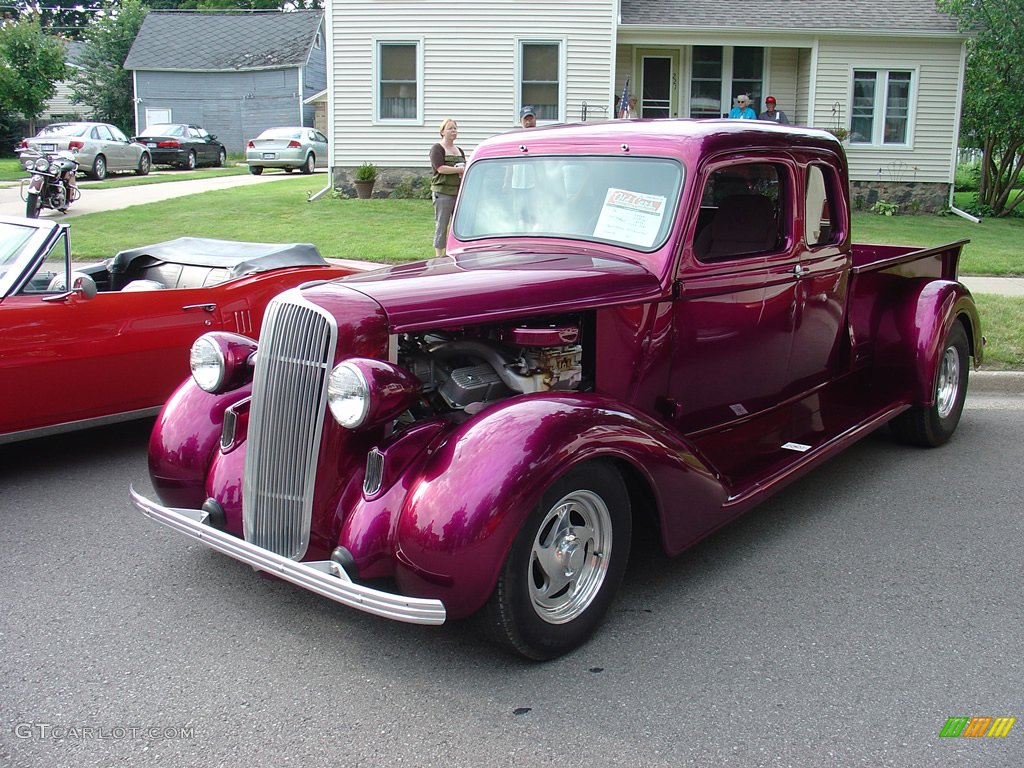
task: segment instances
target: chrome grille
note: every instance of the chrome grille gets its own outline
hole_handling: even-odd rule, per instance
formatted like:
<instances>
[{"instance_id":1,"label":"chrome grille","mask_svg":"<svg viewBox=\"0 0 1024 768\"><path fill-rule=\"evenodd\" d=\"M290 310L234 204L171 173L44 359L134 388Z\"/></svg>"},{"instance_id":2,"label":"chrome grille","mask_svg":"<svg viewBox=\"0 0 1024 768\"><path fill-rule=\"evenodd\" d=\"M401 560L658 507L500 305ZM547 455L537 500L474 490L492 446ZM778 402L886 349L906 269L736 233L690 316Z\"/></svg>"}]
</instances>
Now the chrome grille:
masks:
<instances>
[{"instance_id":1,"label":"chrome grille","mask_svg":"<svg viewBox=\"0 0 1024 768\"><path fill-rule=\"evenodd\" d=\"M384 466L384 456L377 448L373 448L368 452L363 487L364 494L368 496L372 496L376 494L381 490L383 478Z\"/></svg>"},{"instance_id":2,"label":"chrome grille","mask_svg":"<svg viewBox=\"0 0 1024 768\"><path fill-rule=\"evenodd\" d=\"M301 559L309 544L312 501L318 451L326 408L327 382L337 338L337 324L330 314L306 301L294 289L272 300L265 313L254 375L243 488L243 519L245 540L286 557Z\"/></svg>"}]
</instances>

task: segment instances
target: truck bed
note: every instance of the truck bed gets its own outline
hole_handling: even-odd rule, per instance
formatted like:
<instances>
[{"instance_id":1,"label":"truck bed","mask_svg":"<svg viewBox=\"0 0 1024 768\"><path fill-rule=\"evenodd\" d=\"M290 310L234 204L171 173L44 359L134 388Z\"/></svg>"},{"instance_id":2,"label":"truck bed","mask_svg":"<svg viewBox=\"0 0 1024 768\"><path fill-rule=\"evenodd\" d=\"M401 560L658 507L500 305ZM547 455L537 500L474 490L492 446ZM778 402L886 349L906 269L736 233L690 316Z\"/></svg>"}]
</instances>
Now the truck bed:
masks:
<instances>
[{"instance_id":1,"label":"truck bed","mask_svg":"<svg viewBox=\"0 0 1024 768\"><path fill-rule=\"evenodd\" d=\"M910 246L853 243L852 248L852 273L856 275L868 272L884 271L909 277L927 277L954 280L958 280L958 263L963 247L970 241L966 239L930 248L918 248Z\"/></svg>"}]
</instances>

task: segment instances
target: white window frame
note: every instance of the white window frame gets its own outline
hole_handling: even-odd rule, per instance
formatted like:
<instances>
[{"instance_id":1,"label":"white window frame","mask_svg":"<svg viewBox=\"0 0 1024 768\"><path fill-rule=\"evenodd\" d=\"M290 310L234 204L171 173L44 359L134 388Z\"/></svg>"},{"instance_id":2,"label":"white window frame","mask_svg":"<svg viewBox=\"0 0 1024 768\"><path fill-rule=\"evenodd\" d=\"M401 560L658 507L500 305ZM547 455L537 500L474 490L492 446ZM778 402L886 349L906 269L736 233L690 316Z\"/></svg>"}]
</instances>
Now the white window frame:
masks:
<instances>
[{"instance_id":1,"label":"white window frame","mask_svg":"<svg viewBox=\"0 0 1024 768\"><path fill-rule=\"evenodd\" d=\"M424 73L424 63L423 59L424 45L424 38L373 38L373 63L372 72L373 94L373 106L372 125L423 125L424 117L424 97L423 93ZM380 118L380 92L381 56L382 48L387 45L394 45L415 46L416 70L416 115L412 118Z\"/></svg>"},{"instance_id":2,"label":"white window frame","mask_svg":"<svg viewBox=\"0 0 1024 768\"><path fill-rule=\"evenodd\" d=\"M558 45L558 117L554 120L542 120L538 118L538 124L553 124L566 121L567 41L566 37L538 37L516 36L515 41L515 113L513 122L519 123L519 113L524 104L522 100L523 72L524 57L523 52L525 45L535 44Z\"/></svg>"},{"instance_id":3,"label":"white window frame","mask_svg":"<svg viewBox=\"0 0 1024 768\"><path fill-rule=\"evenodd\" d=\"M866 66L851 66L849 80L849 100L848 105L851 136L846 146L851 149L893 149L900 150L913 149L917 96L919 80L919 69L914 66L880 66L874 64ZM906 135L903 142L884 142L885 123L888 112L888 87L890 73L910 73L908 98ZM855 78L857 72L874 72L876 87L871 140L867 142L861 141L853 142L852 137L854 89Z\"/></svg>"}]
</instances>

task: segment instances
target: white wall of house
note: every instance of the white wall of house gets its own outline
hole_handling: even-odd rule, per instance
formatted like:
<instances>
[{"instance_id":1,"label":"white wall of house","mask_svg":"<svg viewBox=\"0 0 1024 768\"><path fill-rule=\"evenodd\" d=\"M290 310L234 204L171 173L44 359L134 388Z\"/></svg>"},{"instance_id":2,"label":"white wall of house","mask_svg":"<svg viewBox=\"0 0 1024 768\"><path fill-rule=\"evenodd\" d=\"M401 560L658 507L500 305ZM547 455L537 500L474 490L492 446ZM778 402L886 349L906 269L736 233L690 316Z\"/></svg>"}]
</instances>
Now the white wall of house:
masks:
<instances>
[{"instance_id":1,"label":"white wall of house","mask_svg":"<svg viewBox=\"0 0 1024 768\"><path fill-rule=\"evenodd\" d=\"M842 104L843 127L850 128L851 90L854 70L877 70L910 71L912 75L909 142L897 145L866 145L848 141L846 145L852 180L895 182L951 182L954 169L953 151L957 145L959 98L962 91L962 42L957 40L927 39L860 39L847 37L840 39L822 38L819 42L813 126L825 128L833 126L832 105L836 102Z\"/></svg>"},{"instance_id":2,"label":"white wall of house","mask_svg":"<svg viewBox=\"0 0 1024 768\"><path fill-rule=\"evenodd\" d=\"M426 167L429 147L439 139L438 126L448 116L459 121L459 145L468 152L487 137L518 126L518 78L521 41L553 41L561 44L559 121L579 121L583 104L611 106L616 0L490 0L482 3L477 0L328 0L333 59L328 86L331 117L329 128L334 166L351 167L367 161L386 167ZM378 46L389 42L414 43L418 46L417 81L418 112L414 119L379 119Z\"/></svg>"}]
</instances>

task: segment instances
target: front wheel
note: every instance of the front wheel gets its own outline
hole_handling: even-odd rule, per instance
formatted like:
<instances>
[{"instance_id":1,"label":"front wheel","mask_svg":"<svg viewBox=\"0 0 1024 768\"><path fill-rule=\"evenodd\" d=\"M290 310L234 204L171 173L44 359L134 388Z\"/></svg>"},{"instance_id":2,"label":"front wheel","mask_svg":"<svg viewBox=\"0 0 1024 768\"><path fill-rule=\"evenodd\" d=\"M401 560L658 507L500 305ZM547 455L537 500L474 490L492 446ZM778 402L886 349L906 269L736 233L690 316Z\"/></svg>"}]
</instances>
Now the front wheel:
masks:
<instances>
[{"instance_id":1,"label":"front wheel","mask_svg":"<svg viewBox=\"0 0 1024 768\"><path fill-rule=\"evenodd\" d=\"M26 218L37 218L42 206L40 196L38 193L27 193L26 198Z\"/></svg>"},{"instance_id":2,"label":"front wheel","mask_svg":"<svg viewBox=\"0 0 1024 768\"><path fill-rule=\"evenodd\" d=\"M249 170L250 174L260 176L263 172L263 167L259 166L249 166Z\"/></svg>"},{"instance_id":3,"label":"front wheel","mask_svg":"<svg viewBox=\"0 0 1024 768\"><path fill-rule=\"evenodd\" d=\"M221 167L225 165L226 161L226 152L223 148L219 150L218 156L216 162L216 167Z\"/></svg>"},{"instance_id":4,"label":"front wheel","mask_svg":"<svg viewBox=\"0 0 1024 768\"><path fill-rule=\"evenodd\" d=\"M890 422L891 429L899 439L910 444L925 447L936 447L947 442L956 430L966 398L969 368L969 344L963 325L955 320L945 340L933 386L934 402L931 406L914 406Z\"/></svg>"},{"instance_id":5,"label":"front wheel","mask_svg":"<svg viewBox=\"0 0 1024 768\"><path fill-rule=\"evenodd\" d=\"M557 657L583 644L597 628L610 605L625 572L632 531L629 497L620 474L608 462L594 461L573 467L547 489L518 533L501 572L493 594L485 610L488 622L498 642L528 658L541 660Z\"/></svg>"}]
</instances>

